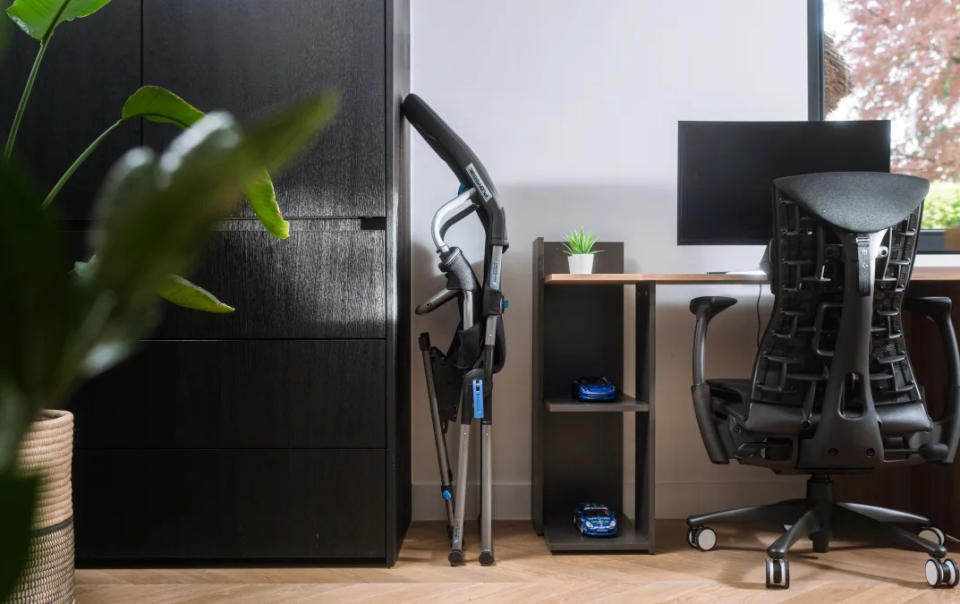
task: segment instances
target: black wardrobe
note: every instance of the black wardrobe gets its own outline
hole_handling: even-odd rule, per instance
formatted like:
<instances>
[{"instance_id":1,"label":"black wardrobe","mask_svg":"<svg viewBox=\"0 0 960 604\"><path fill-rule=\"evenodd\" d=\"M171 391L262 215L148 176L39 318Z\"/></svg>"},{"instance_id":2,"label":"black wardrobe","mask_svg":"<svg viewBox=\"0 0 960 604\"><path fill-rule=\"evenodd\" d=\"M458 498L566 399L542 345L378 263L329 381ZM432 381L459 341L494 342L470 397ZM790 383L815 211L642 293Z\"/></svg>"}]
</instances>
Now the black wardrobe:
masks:
<instances>
[{"instance_id":1,"label":"black wardrobe","mask_svg":"<svg viewBox=\"0 0 960 604\"><path fill-rule=\"evenodd\" d=\"M410 519L409 378L409 224L398 104L408 90L409 8L404 0L115 0L98 14L61 26L53 39L20 139L20 153L38 170L37 179L49 185L98 132L117 119L123 100L142 83L167 87L203 110L226 109L246 122L320 88L340 90L340 113L315 145L276 181L280 205L292 227L288 240L273 239L244 207L222 226L194 279L238 309L231 315L210 315L167 306L163 323L137 356L87 385L73 402L77 428L74 473L77 553L80 564L169 562L367 560L393 564ZM124 150L142 143L160 149L178 133L171 125L127 124L72 181L59 200L69 229L82 241L96 187L111 162ZM4 62L0 110L11 115L34 48L33 41L21 36Z\"/></svg>"}]
</instances>

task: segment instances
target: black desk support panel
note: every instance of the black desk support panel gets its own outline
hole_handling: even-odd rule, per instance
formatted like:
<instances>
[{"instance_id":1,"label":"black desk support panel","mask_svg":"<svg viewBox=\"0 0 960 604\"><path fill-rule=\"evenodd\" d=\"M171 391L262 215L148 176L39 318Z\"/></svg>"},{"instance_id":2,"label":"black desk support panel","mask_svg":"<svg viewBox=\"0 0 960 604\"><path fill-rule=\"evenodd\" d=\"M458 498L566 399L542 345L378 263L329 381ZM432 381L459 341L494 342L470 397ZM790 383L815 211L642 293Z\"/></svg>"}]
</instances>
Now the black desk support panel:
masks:
<instances>
[{"instance_id":1,"label":"black desk support panel","mask_svg":"<svg viewBox=\"0 0 960 604\"><path fill-rule=\"evenodd\" d=\"M545 284L544 275L569 272L560 242L545 242L540 238L534 241L533 268L533 468L532 517L535 530L544 536L552 552L654 552L654 544L654 306L655 283L636 284L637 343L636 382L617 403L578 403L571 398L571 380L582 375L605 375L623 388L624 299L622 286L614 284ZM582 537L573 525L573 513L578 503L603 502L618 511L619 535L612 538ZM623 426L631 417L636 424L635 499L632 521L622 511L625 479L623 465ZM594 269L598 273L623 273L623 243L598 243Z\"/></svg>"}]
</instances>

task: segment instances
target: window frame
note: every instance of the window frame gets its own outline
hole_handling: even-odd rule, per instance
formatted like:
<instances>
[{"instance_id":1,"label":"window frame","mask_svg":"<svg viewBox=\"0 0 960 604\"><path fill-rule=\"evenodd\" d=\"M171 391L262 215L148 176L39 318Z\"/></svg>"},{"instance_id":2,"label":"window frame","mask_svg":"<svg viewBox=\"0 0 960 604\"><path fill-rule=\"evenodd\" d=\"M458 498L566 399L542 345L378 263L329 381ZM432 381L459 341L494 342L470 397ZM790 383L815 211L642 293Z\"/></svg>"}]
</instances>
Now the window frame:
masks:
<instances>
[{"instance_id":1,"label":"window frame","mask_svg":"<svg viewBox=\"0 0 960 604\"><path fill-rule=\"evenodd\" d=\"M808 121L825 121L824 106L824 45L823 0L807 0L807 55L808 77ZM960 250L950 250L945 248L944 229L922 229L919 234L917 252L927 254L960 254Z\"/></svg>"}]
</instances>

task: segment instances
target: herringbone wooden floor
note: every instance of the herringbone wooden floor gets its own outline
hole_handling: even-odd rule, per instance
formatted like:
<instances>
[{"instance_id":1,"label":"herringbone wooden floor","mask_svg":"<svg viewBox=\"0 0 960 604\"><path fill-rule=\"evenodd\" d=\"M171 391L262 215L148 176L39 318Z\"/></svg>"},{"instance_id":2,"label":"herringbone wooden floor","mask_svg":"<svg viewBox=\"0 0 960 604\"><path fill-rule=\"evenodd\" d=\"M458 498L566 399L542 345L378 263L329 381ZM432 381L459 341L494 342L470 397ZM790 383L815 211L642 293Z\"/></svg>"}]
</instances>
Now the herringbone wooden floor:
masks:
<instances>
[{"instance_id":1,"label":"herringbone wooden floor","mask_svg":"<svg viewBox=\"0 0 960 604\"><path fill-rule=\"evenodd\" d=\"M791 589L775 592L764 588L763 549L776 536L747 529L721 531L718 549L704 554L687 547L682 521L659 521L657 555L551 555L543 540L532 531L530 522L501 522L496 525L497 566L485 568L477 563L476 538L468 542L467 566L451 568L446 561L446 545L441 524L420 522L412 526L396 567L389 569L371 567L228 569L168 569L78 570L77 575L78 602L103 604L137 602L163 603L368 602L633 602L851 602L880 603L960 601L960 590L931 590L923 579L923 553L840 544L827 554L814 554L805 541L791 555Z\"/></svg>"}]
</instances>

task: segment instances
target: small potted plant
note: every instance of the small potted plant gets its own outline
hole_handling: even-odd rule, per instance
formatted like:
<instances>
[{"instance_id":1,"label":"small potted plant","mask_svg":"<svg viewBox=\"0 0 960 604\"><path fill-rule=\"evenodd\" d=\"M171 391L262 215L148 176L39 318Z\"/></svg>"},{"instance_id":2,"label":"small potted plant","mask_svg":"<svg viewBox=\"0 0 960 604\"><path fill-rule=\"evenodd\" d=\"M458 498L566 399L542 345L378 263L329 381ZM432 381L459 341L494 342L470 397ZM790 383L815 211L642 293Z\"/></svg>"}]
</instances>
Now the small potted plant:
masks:
<instances>
[{"instance_id":1,"label":"small potted plant","mask_svg":"<svg viewBox=\"0 0 960 604\"><path fill-rule=\"evenodd\" d=\"M569 274L591 274L593 270L594 255L600 250L593 250L598 238L592 233L586 232L581 228L568 234L564 243L564 251L568 256Z\"/></svg>"}]
</instances>

